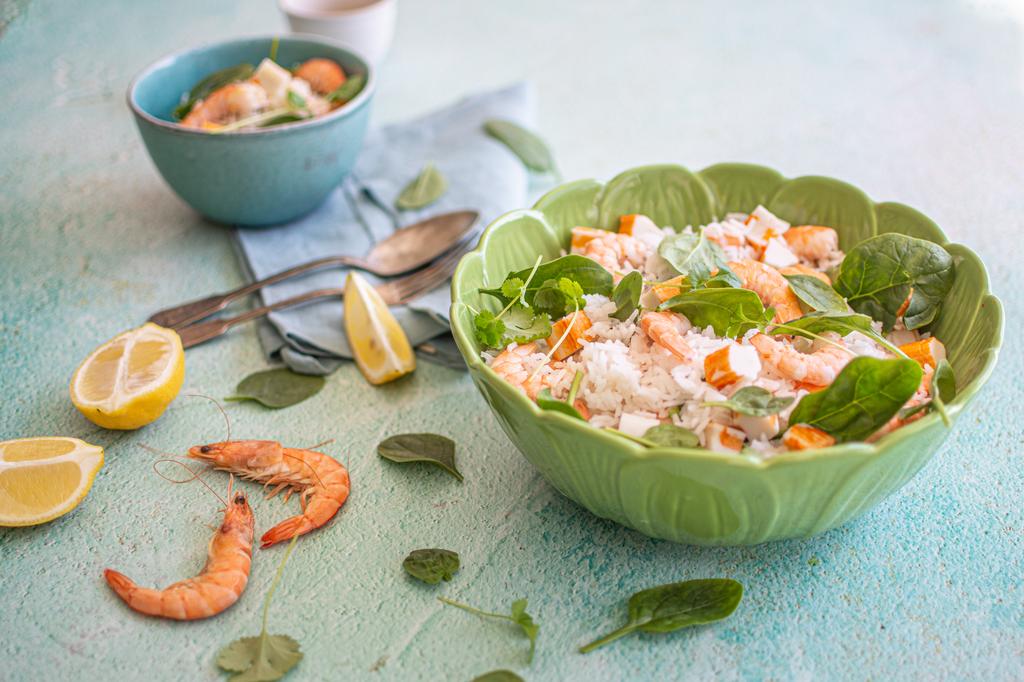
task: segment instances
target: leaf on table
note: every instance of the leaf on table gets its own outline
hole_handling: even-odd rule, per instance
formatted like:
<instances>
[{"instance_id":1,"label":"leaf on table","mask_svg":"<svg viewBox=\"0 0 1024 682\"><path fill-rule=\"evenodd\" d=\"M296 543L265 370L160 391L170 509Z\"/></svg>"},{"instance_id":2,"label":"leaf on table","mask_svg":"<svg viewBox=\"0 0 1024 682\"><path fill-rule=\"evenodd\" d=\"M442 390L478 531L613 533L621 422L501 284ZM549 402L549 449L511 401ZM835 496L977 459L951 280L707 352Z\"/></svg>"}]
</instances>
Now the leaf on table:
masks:
<instances>
[{"instance_id":1,"label":"leaf on table","mask_svg":"<svg viewBox=\"0 0 1024 682\"><path fill-rule=\"evenodd\" d=\"M464 476L458 471L455 461L455 442L442 435L426 433L413 433L392 436L381 442L377 448L379 456L388 460L399 463L423 462L441 468L461 482Z\"/></svg>"},{"instance_id":2,"label":"leaf on table","mask_svg":"<svg viewBox=\"0 0 1024 682\"><path fill-rule=\"evenodd\" d=\"M503 669L488 672L473 678L472 682L524 682L523 678L514 672Z\"/></svg>"},{"instance_id":3,"label":"leaf on table","mask_svg":"<svg viewBox=\"0 0 1024 682\"><path fill-rule=\"evenodd\" d=\"M236 394L225 399L230 401L253 400L269 408L276 409L292 406L309 398L318 393L326 383L324 377L299 374L284 367L251 374L240 382L236 388Z\"/></svg>"},{"instance_id":4,"label":"leaf on table","mask_svg":"<svg viewBox=\"0 0 1024 682\"><path fill-rule=\"evenodd\" d=\"M454 574L460 567L460 558L456 552L443 549L431 548L414 550L403 561L403 568L409 575L427 584L437 584L443 580L450 581Z\"/></svg>"},{"instance_id":5,"label":"leaf on table","mask_svg":"<svg viewBox=\"0 0 1024 682\"><path fill-rule=\"evenodd\" d=\"M534 133L510 121L493 119L485 122L484 129L487 134L501 142L511 150L523 163L529 169L538 172L553 172L555 168L555 163L551 152L546 143Z\"/></svg>"},{"instance_id":6,"label":"leaf on table","mask_svg":"<svg viewBox=\"0 0 1024 682\"><path fill-rule=\"evenodd\" d=\"M423 208L437 201L447 190L448 184L446 178L434 164L427 164L419 174L401 192L396 200L396 208L403 210L409 210Z\"/></svg>"},{"instance_id":7,"label":"leaf on table","mask_svg":"<svg viewBox=\"0 0 1024 682\"><path fill-rule=\"evenodd\" d=\"M303 659L298 641L286 635L270 635L264 632L261 636L240 638L224 647L219 653L216 661L218 666L227 671L236 673L230 677L231 682L269 682L280 679Z\"/></svg>"},{"instance_id":8,"label":"leaf on table","mask_svg":"<svg viewBox=\"0 0 1024 682\"><path fill-rule=\"evenodd\" d=\"M512 602L509 615L484 611L444 597L438 597L438 600L445 604L452 606L481 617L498 619L509 621L519 626L530 642L528 661L532 662L535 650L536 641L540 627L526 611L527 605L527 599L519 599Z\"/></svg>"}]
</instances>

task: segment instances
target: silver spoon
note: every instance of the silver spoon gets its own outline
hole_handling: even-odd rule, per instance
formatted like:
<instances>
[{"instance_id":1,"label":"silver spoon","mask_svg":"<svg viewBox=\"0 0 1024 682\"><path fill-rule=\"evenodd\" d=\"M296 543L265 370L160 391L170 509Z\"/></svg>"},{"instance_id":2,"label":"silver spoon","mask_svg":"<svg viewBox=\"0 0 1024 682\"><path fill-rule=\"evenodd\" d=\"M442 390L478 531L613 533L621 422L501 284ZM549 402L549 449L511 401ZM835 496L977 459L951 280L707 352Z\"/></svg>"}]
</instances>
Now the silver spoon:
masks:
<instances>
[{"instance_id":1,"label":"silver spoon","mask_svg":"<svg viewBox=\"0 0 1024 682\"><path fill-rule=\"evenodd\" d=\"M438 215L402 228L377 244L362 258L351 256L332 256L308 262L245 285L234 290L192 301L159 311L150 316L149 321L164 327L176 329L208 316L224 308L232 301L255 292L264 286L272 284L312 271L334 266L346 266L366 271L382 277L389 277L412 271L432 261L456 245L474 225L480 214L467 210Z\"/></svg>"}]
</instances>

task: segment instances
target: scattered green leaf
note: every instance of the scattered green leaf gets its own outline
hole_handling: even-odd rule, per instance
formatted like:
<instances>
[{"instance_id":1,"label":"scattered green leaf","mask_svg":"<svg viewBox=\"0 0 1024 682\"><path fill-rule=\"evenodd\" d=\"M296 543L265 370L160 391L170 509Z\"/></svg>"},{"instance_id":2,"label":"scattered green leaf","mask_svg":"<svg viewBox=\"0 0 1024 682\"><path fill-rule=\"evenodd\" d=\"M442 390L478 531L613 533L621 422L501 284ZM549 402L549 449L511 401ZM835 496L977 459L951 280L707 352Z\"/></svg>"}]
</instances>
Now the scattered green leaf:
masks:
<instances>
[{"instance_id":1,"label":"scattered green leaf","mask_svg":"<svg viewBox=\"0 0 1024 682\"><path fill-rule=\"evenodd\" d=\"M727 266L727 261L720 246L709 240L701 231L697 233L687 232L679 233L665 237L658 246L658 254L671 264L676 271L687 278L693 288L702 287L717 270L718 286L725 285L739 288L740 282Z\"/></svg>"},{"instance_id":2,"label":"scattered green leaf","mask_svg":"<svg viewBox=\"0 0 1024 682\"><path fill-rule=\"evenodd\" d=\"M327 100L333 103L338 103L343 104L355 98L362 90L366 82L366 78L364 74L354 74L348 76L344 83L326 96Z\"/></svg>"},{"instance_id":3,"label":"scattered green leaf","mask_svg":"<svg viewBox=\"0 0 1024 682\"><path fill-rule=\"evenodd\" d=\"M433 549L418 549L411 552L403 561L403 568L409 575L427 584L437 584L443 580L450 581L454 574L460 567L459 555L455 552L449 550L432 548Z\"/></svg>"},{"instance_id":4,"label":"scattered green leaf","mask_svg":"<svg viewBox=\"0 0 1024 682\"><path fill-rule=\"evenodd\" d=\"M671 423L664 423L650 428L644 434L643 439L656 447L676 447L691 448L699 446L699 437L689 430Z\"/></svg>"},{"instance_id":5,"label":"scattered green leaf","mask_svg":"<svg viewBox=\"0 0 1024 682\"><path fill-rule=\"evenodd\" d=\"M638 307L643 288L643 277L639 271L633 271L624 276L613 289L611 297L616 306L616 310L609 315L621 321L628 319Z\"/></svg>"},{"instance_id":6,"label":"scattered green leaf","mask_svg":"<svg viewBox=\"0 0 1024 682\"><path fill-rule=\"evenodd\" d=\"M530 647L528 661L532 662L535 649L536 641L540 626L534 622L532 618L526 611L527 599L520 599L512 602L510 615L482 611L473 607L442 597L437 598L443 603L463 610L478 616L507 620L519 626L524 634L530 641Z\"/></svg>"},{"instance_id":7,"label":"scattered green leaf","mask_svg":"<svg viewBox=\"0 0 1024 682\"><path fill-rule=\"evenodd\" d=\"M740 389L726 400L705 402L703 406L724 407L738 413L751 416L762 417L778 414L794 401L793 397L780 396L776 397L769 391L763 388L755 386L748 386Z\"/></svg>"},{"instance_id":8,"label":"scattered green leaf","mask_svg":"<svg viewBox=\"0 0 1024 682\"><path fill-rule=\"evenodd\" d=\"M834 284L836 291L845 298L854 309L882 322L886 333L893 328L906 301L910 299L909 305L903 313L902 318L907 329L917 329L932 322L954 282L954 264L952 256L938 244L896 233L885 233L864 241L848 252L843 261Z\"/></svg>"},{"instance_id":9,"label":"scattered green leaf","mask_svg":"<svg viewBox=\"0 0 1024 682\"><path fill-rule=\"evenodd\" d=\"M401 192L396 200L396 207L401 210L409 210L423 208L437 201L447 190L448 184L446 178L434 164L427 164L417 176Z\"/></svg>"},{"instance_id":10,"label":"scattered green leaf","mask_svg":"<svg viewBox=\"0 0 1024 682\"><path fill-rule=\"evenodd\" d=\"M763 328L774 318L774 309L770 308L766 310L757 294L750 290L738 288L706 288L693 290L676 296L661 304L661 309L682 313L697 327L702 329L711 326L718 335L732 338L739 337L751 329Z\"/></svg>"},{"instance_id":11,"label":"scattered green leaf","mask_svg":"<svg viewBox=\"0 0 1024 682\"><path fill-rule=\"evenodd\" d=\"M231 83L246 80L252 76L255 70L251 64L240 64L213 72L201 80L192 88L184 102L174 109L172 115L177 120L183 120L198 101L205 98L214 91Z\"/></svg>"},{"instance_id":12,"label":"scattered green leaf","mask_svg":"<svg viewBox=\"0 0 1024 682\"><path fill-rule=\"evenodd\" d=\"M455 458L455 443L447 437L435 434L425 433L412 433L391 436L380 443L377 448L379 456L397 463L422 462L431 464L444 470L461 482L463 477L456 467Z\"/></svg>"},{"instance_id":13,"label":"scattered green leaf","mask_svg":"<svg viewBox=\"0 0 1024 682\"><path fill-rule=\"evenodd\" d=\"M224 399L230 401L253 400L269 408L280 409L294 405L316 395L326 383L324 377L299 374L285 368L278 368L254 373L245 378L237 385L235 394Z\"/></svg>"},{"instance_id":14,"label":"scattered green leaf","mask_svg":"<svg viewBox=\"0 0 1024 682\"><path fill-rule=\"evenodd\" d=\"M474 678L471 682L525 682L522 677L511 671L502 669L488 672Z\"/></svg>"},{"instance_id":15,"label":"scattered green leaf","mask_svg":"<svg viewBox=\"0 0 1024 682\"><path fill-rule=\"evenodd\" d=\"M741 584L731 579L700 579L668 584L644 590L633 595L629 601L629 619L626 625L582 647L580 653L588 653L634 631L658 633L670 632L687 627L721 620L731 615L742 599L743 589Z\"/></svg>"},{"instance_id":16,"label":"scattered green leaf","mask_svg":"<svg viewBox=\"0 0 1024 682\"><path fill-rule=\"evenodd\" d=\"M797 274L797 275L785 275L791 289L797 297L801 301L813 311L848 312L848 307L845 300L830 286L821 280L813 276Z\"/></svg>"},{"instance_id":17,"label":"scattered green leaf","mask_svg":"<svg viewBox=\"0 0 1024 682\"><path fill-rule=\"evenodd\" d=\"M295 535L292 539L280 563L264 603L261 632L259 636L240 638L222 648L218 654L216 661L217 665L224 670L235 674L230 677L231 682L270 682L280 679L303 659L298 641L286 635L269 635L267 631L267 622L270 603L280 580L285 566L294 548L299 535Z\"/></svg>"},{"instance_id":18,"label":"scattered green leaf","mask_svg":"<svg viewBox=\"0 0 1024 682\"><path fill-rule=\"evenodd\" d=\"M922 376L922 369L915 361L903 359L879 359L862 355L850 361L828 387L803 397L789 417L789 424L807 424L818 428L833 436L838 443L865 440L888 422L913 395L919 387Z\"/></svg>"},{"instance_id":19,"label":"scattered green leaf","mask_svg":"<svg viewBox=\"0 0 1024 682\"><path fill-rule=\"evenodd\" d=\"M485 121L484 128L486 133L504 144L520 159L527 168L540 173L555 172L555 163L550 150L544 141L532 132L510 121L496 119Z\"/></svg>"}]
</instances>

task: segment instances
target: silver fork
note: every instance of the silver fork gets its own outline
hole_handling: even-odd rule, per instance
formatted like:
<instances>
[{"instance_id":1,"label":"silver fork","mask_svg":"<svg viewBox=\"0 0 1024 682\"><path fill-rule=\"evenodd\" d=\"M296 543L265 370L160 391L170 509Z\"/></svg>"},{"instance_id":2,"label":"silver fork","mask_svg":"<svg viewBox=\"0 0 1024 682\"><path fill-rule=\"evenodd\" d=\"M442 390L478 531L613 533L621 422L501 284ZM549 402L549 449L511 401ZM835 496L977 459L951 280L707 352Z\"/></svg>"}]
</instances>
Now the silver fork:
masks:
<instances>
[{"instance_id":1,"label":"silver fork","mask_svg":"<svg viewBox=\"0 0 1024 682\"><path fill-rule=\"evenodd\" d=\"M422 269L406 276L377 285L375 289L389 306L404 304L433 289L452 276L461 258L472 249L475 240L470 239L463 242L448 253ZM320 299L344 296L344 289L338 288L314 290L267 305L254 308L235 316L227 318L217 318L176 328L185 349L189 348L222 335L236 325L262 317L270 312L302 305Z\"/></svg>"}]
</instances>

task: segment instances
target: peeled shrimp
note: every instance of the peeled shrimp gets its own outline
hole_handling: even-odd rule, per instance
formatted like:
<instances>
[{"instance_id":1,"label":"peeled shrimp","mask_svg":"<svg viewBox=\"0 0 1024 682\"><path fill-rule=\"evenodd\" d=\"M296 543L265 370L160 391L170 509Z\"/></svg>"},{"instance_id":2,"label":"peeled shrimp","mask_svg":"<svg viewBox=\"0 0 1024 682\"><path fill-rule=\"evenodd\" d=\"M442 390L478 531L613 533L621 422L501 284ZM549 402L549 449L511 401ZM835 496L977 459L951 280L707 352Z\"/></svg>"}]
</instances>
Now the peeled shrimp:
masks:
<instances>
[{"instance_id":1,"label":"peeled shrimp","mask_svg":"<svg viewBox=\"0 0 1024 682\"><path fill-rule=\"evenodd\" d=\"M790 288L788 282L782 274L774 268L763 263L749 259L737 261L729 261L728 266L739 278L743 287L758 294L765 306L773 306L776 312L775 321L783 323L800 317L802 313L797 297Z\"/></svg>"},{"instance_id":2,"label":"peeled shrimp","mask_svg":"<svg viewBox=\"0 0 1024 682\"><path fill-rule=\"evenodd\" d=\"M223 521L209 544L207 563L199 575L173 584L162 590L140 587L124 575L111 569L103 571L106 581L118 596L131 608L143 614L177 620L194 620L217 615L231 606L239 599L248 582L254 529L254 517L245 494L240 492L232 495L229 487L229 502L224 511Z\"/></svg>"},{"instance_id":3,"label":"peeled shrimp","mask_svg":"<svg viewBox=\"0 0 1024 682\"><path fill-rule=\"evenodd\" d=\"M243 440L223 442L189 448L189 456L209 463L217 468L237 474L245 478L276 486L270 497L288 487L285 499L293 492L299 492L303 513L285 520L268 530L261 538L261 549L321 527L333 518L348 497L350 490L348 470L333 458L318 452L303 449L285 448L277 441Z\"/></svg>"},{"instance_id":4,"label":"peeled shrimp","mask_svg":"<svg viewBox=\"0 0 1024 682\"><path fill-rule=\"evenodd\" d=\"M221 87L196 104L181 123L184 127L203 128L221 125L257 114L268 106L269 102L266 91L258 84L251 82L234 82Z\"/></svg>"},{"instance_id":5,"label":"peeled shrimp","mask_svg":"<svg viewBox=\"0 0 1024 682\"><path fill-rule=\"evenodd\" d=\"M314 58L306 61L296 70L295 76L309 83L313 90L320 95L325 95L334 91L346 81L346 76L340 65L332 60L323 58Z\"/></svg>"},{"instance_id":6,"label":"peeled shrimp","mask_svg":"<svg viewBox=\"0 0 1024 682\"><path fill-rule=\"evenodd\" d=\"M836 231L829 227L810 225L792 227L786 231L782 235L795 255L804 261L818 261L828 257L832 253L838 250L838 235Z\"/></svg>"},{"instance_id":7,"label":"peeled shrimp","mask_svg":"<svg viewBox=\"0 0 1024 682\"><path fill-rule=\"evenodd\" d=\"M612 273L615 281L621 279L623 271L627 264L635 266L642 265L648 254L648 248L641 240L626 234L601 231L603 234L595 235L586 240L579 252L583 256L590 258Z\"/></svg>"},{"instance_id":8,"label":"peeled shrimp","mask_svg":"<svg viewBox=\"0 0 1024 682\"><path fill-rule=\"evenodd\" d=\"M541 391L546 388L550 390L567 378L570 370L561 362L552 362L538 372L534 373L526 367L526 359L539 351L536 343L531 342L503 351L492 362L490 366L500 377L526 394L531 400L535 400ZM589 419L590 413L583 400L577 398L573 405L585 419Z\"/></svg>"},{"instance_id":9,"label":"peeled shrimp","mask_svg":"<svg viewBox=\"0 0 1024 682\"><path fill-rule=\"evenodd\" d=\"M817 386L825 386L831 384L842 369L854 357L847 350L831 345L827 345L811 353L803 353L792 346L790 342L778 339L760 333L750 338L750 343L757 348L763 362L774 368L780 375L797 382L804 382ZM828 334L835 340L839 339L837 335Z\"/></svg>"},{"instance_id":10,"label":"peeled shrimp","mask_svg":"<svg viewBox=\"0 0 1024 682\"><path fill-rule=\"evenodd\" d=\"M642 331L656 344L667 350L673 355L683 362L690 362L694 356L692 349L684 336L686 329L678 314L670 312L647 312L641 318L640 322Z\"/></svg>"}]
</instances>

